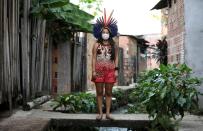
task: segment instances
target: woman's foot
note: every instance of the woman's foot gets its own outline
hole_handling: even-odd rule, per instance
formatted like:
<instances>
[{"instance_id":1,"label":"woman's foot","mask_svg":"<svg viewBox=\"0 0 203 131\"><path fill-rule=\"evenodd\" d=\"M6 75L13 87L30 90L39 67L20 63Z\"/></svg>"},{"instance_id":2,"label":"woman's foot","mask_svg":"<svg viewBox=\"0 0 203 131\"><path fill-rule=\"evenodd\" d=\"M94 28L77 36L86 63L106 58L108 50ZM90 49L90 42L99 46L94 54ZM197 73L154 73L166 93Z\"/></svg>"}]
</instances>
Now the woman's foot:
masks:
<instances>
[{"instance_id":1,"label":"woman's foot","mask_svg":"<svg viewBox=\"0 0 203 131\"><path fill-rule=\"evenodd\" d=\"M96 116L96 120L100 121L101 119L102 121L103 114L98 114L100 115Z\"/></svg>"},{"instance_id":2,"label":"woman's foot","mask_svg":"<svg viewBox=\"0 0 203 131\"><path fill-rule=\"evenodd\" d=\"M106 119L113 120L115 120L113 117L108 114L107 116L106 114Z\"/></svg>"}]
</instances>

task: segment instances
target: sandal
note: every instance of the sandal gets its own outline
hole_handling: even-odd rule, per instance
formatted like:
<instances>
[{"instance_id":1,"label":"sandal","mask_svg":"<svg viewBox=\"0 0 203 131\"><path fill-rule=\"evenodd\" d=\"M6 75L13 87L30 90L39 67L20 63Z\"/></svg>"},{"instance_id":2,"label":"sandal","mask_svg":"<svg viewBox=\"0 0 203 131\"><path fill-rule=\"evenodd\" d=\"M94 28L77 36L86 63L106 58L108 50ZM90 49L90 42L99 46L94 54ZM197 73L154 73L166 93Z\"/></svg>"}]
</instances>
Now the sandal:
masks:
<instances>
[{"instance_id":1,"label":"sandal","mask_svg":"<svg viewBox=\"0 0 203 131\"><path fill-rule=\"evenodd\" d=\"M98 114L100 115L96 116L96 120L101 121L103 116L103 114Z\"/></svg>"}]
</instances>

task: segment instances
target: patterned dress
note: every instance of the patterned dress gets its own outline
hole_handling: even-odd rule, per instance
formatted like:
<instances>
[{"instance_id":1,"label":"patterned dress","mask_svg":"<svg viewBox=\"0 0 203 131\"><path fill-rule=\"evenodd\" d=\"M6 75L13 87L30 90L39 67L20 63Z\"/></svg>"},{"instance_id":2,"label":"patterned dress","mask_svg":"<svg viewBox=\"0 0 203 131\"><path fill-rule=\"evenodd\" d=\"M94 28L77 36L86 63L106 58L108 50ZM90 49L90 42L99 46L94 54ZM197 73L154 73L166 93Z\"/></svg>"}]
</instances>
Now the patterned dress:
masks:
<instances>
[{"instance_id":1,"label":"patterned dress","mask_svg":"<svg viewBox=\"0 0 203 131\"><path fill-rule=\"evenodd\" d=\"M93 79L92 80L93 82L106 83L115 83L116 80L115 75L115 65L114 61L111 60L111 54L112 48L111 50L111 45L105 45L99 44L97 48L96 56L95 69L96 73L96 77Z\"/></svg>"}]
</instances>

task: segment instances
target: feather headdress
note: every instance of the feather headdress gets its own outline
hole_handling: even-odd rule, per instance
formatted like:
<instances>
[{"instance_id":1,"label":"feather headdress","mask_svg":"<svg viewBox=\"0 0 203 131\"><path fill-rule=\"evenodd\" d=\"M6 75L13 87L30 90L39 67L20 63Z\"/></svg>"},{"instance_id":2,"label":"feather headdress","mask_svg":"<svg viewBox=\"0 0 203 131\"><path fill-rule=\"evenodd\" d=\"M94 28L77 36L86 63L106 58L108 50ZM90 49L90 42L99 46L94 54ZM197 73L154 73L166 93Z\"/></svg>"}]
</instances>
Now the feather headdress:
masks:
<instances>
[{"instance_id":1,"label":"feather headdress","mask_svg":"<svg viewBox=\"0 0 203 131\"><path fill-rule=\"evenodd\" d=\"M94 23L93 31L94 37L98 39L101 38L102 29L105 28L107 28L110 32L110 37L112 37L116 36L118 31L117 22L113 17L112 19L113 11L111 12L108 18L107 18L106 14L106 10L104 8L104 16L100 17L97 19L95 25Z\"/></svg>"}]
</instances>

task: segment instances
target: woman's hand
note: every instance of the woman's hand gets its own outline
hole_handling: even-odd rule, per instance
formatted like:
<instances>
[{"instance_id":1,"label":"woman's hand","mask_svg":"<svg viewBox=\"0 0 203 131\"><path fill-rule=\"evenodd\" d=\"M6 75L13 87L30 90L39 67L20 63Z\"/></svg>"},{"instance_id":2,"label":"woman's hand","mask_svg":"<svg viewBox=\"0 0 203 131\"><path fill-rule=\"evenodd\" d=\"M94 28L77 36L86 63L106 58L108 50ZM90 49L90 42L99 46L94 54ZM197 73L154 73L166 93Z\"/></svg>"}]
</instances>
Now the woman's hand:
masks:
<instances>
[{"instance_id":1,"label":"woman's hand","mask_svg":"<svg viewBox=\"0 0 203 131\"><path fill-rule=\"evenodd\" d=\"M96 71L93 71L92 74L93 77L96 77L97 73L96 75Z\"/></svg>"},{"instance_id":2,"label":"woman's hand","mask_svg":"<svg viewBox=\"0 0 203 131\"><path fill-rule=\"evenodd\" d=\"M92 80L95 80L96 79L96 75L97 75L95 71L93 71L92 74Z\"/></svg>"}]
</instances>

